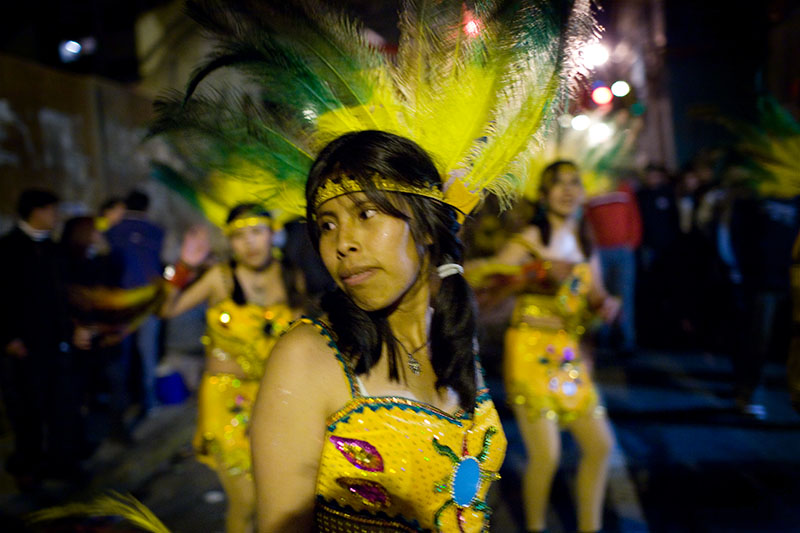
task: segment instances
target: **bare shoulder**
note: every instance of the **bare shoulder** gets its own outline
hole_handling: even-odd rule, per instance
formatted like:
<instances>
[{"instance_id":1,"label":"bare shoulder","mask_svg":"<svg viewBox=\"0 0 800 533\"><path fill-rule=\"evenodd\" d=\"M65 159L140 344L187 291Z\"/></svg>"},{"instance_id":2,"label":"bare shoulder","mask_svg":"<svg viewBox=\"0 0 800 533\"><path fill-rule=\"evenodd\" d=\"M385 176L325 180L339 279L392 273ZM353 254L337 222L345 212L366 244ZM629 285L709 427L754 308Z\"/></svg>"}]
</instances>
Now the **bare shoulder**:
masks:
<instances>
[{"instance_id":1,"label":"bare shoulder","mask_svg":"<svg viewBox=\"0 0 800 533\"><path fill-rule=\"evenodd\" d=\"M202 278L209 286L212 292L214 300L220 300L225 298L229 295L230 291L228 287L230 285L229 276L230 271L227 265L220 263L214 265L203 274Z\"/></svg>"},{"instance_id":2,"label":"bare shoulder","mask_svg":"<svg viewBox=\"0 0 800 533\"><path fill-rule=\"evenodd\" d=\"M540 228L532 224L527 226L521 231L519 235L529 243L535 246L542 245Z\"/></svg>"},{"instance_id":3,"label":"bare shoulder","mask_svg":"<svg viewBox=\"0 0 800 533\"><path fill-rule=\"evenodd\" d=\"M310 322L302 321L294 326L279 339L274 348L272 357L274 357L276 351L285 352L297 352L296 359L306 359L310 362L316 362L320 359L336 359L333 356L333 348L329 345L330 339L320 331L320 327Z\"/></svg>"},{"instance_id":4,"label":"bare shoulder","mask_svg":"<svg viewBox=\"0 0 800 533\"><path fill-rule=\"evenodd\" d=\"M341 363L337 358L335 349L329 345L330 339L321 333L320 328L314 324L300 323L283 335L275 345L267 361L261 389L285 392L302 397L302 401L307 407L325 415L334 412L350 399L350 385Z\"/></svg>"},{"instance_id":5,"label":"bare shoulder","mask_svg":"<svg viewBox=\"0 0 800 533\"><path fill-rule=\"evenodd\" d=\"M230 274L230 268L226 265L222 263L217 263L207 270L204 276L211 280L215 284L223 285Z\"/></svg>"}]
</instances>

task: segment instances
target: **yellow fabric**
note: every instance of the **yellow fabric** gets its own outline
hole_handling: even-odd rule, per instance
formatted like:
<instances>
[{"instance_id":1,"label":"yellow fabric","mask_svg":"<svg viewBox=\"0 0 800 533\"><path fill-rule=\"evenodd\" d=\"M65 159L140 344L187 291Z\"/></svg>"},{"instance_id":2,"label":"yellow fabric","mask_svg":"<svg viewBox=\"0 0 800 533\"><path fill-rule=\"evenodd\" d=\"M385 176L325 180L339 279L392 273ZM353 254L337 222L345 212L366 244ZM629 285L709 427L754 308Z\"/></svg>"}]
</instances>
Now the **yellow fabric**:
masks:
<instances>
[{"instance_id":1,"label":"yellow fabric","mask_svg":"<svg viewBox=\"0 0 800 533\"><path fill-rule=\"evenodd\" d=\"M284 304L275 304L265 308L253 304L237 305L232 299L227 299L209 308L206 313L207 329L204 341L211 356L221 360L233 360L240 366L248 378L259 380L263 374L264 365L269 354L278 337L289 328L292 318L291 309Z\"/></svg>"},{"instance_id":2,"label":"yellow fabric","mask_svg":"<svg viewBox=\"0 0 800 533\"><path fill-rule=\"evenodd\" d=\"M199 460L221 473L251 475L251 461L248 431L252 405L255 400L266 360L279 336L288 329L292 317L291 310L284 304L271 305L266 308L251 304L238 305L229 298L207 310L207 331L204 339L209 355L217 359L235 361L246 376L242 378L226 373L204 373L199 389L198 422L193 443Z\"/></svg>"},{"instance_id":3,"label":"yellow fabric","mask_svg":"<svg viewBox=\"0 0 800 533\"><path fill-rule=\"evenodd\" d=\"M546 417L566 424L587 413L598 412L598 395L580 353L580 339L586 329L583 324L587 314L587 296L591 281L591 270L586 262L575 266L571 275L563 282L555 295L527 294L519 296L512 318L512 323L505 336L504 376L509 402L524 406L530 418Z\"/></svg>"},{"instance_id":4,"label":"yellow fabric","mask_svg":"<svg viewBox=\"0 0 800 533\"><path fill-rule=\"evenodd\" d=\"M249 424L252 407L258 391L259 380L244 380L230 374L219 374L205 373L202 378L198 395L198 423L193 442L198 460L209 466L218 472L232 475L251 474L251 457L249 435Z\"/></svg>"},{"instance_id":5,"label":"yellow fabric","mask_svg":"<svg viewBox=\"0 0 800 533\"><path fill-rule=\"evenodd\" d=\"M329 417L316 484L317 502L315 516L317 530L322 532L361 531L459 531L459 514L463 532L480 532L488 523L489 510L484 501L491 481L496 479L505 454L506 442L498 414L487 391L481 391L474 414L470 416L446 413L428 404L397 397L358 397L351 374L345 370L355 396L342 409ZM461 506L455 503L454 482L457 469L461 463L477 464L481 473L480 484L470 493L474 497L468 501L461 496ZM341 353L336 355L344 365Z\"/></svg>"}]
</instances>

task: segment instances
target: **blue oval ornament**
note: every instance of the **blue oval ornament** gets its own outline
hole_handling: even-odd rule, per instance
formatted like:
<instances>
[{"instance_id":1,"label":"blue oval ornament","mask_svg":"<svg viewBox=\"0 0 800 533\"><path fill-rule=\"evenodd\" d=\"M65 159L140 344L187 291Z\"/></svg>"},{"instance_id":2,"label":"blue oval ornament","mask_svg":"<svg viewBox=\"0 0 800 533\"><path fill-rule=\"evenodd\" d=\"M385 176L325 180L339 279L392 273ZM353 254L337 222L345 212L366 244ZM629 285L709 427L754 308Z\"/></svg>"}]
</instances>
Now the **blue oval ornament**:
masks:
<instances>
[{"instance_id":1,"label":"blue oval ornament","mask_svg":"<svg viewBox=\"0 0 800 533\"><path fill-rule=\"evenodd\" d=\"M478 493L481 479L479 462L473 457L466 457L456 466L453 478L452 489L454 502L461 507L469 506Z\"/></svg>"}]
</instances>

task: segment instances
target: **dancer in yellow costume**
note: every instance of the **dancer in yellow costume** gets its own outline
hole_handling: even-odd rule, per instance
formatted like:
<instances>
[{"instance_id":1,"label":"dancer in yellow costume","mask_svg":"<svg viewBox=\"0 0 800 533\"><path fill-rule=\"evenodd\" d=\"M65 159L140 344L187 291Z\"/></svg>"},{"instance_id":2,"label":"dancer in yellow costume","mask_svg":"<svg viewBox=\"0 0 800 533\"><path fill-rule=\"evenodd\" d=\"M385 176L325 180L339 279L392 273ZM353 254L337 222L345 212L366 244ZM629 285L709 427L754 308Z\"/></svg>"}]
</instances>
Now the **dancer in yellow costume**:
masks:
<instances>
[{"instance_id":1,"label":"dancer in yellow costume","mask_svg":"<svg viewBox=\"0 0 800 533\"><path fill-rule=\"evenodd\" d=\"M581 340L589 314L596 311L604 320L614 320L619 310L619 301L609 296L602 285L597 257L591 253L591 241L586 223L580 216L583 189L577 167L570 162L559 161L544 169L539 189L539 202L531 223L518 234L491 260L481 268L487 273L493 269L510 274L513 270L501 265L519 265L523 278L537 280L519 295L505 339L504 374L507 395L522 433L529 456L523 487L527 526L529 531L544 530L551 482L559 463L560 449L560 430L564 428L573 434L582 452L578 473L576 499L579 531L599 531L602 527L602 511L608 459L613 443L613 436L584 360Z\"/></svg>"},{"instance_id":2,"label":"dancer in yellow costume","mask_svg":"<svg viewBox=\"0 0 800 533\"><path fill-rule=\"evenodd\" d=\"M400 41L394 58L369 41L364 27L325 1L189 0L189 11L221 41L199 67L183 92L157 101L158 118L150 133L169 136L194 169L214 169L216 175L248 184L273 207L306 215L312 237L339 289L323 302L330 334L361 397L355 397L331 343L313 324L300 324L277 343L267 363L251 426L260 531L294 531L316 529L480 531L489 521L483 498L504 454L505 440L476 368L475 323L471 291L461 274L458 226L488 190L507 206L525 175L525 150L536 147L547 123L558 115L576 81L585 75L580 51L597 37L590 0L576 0L565 10L546 0L490 1L466 4L460 0L404 1L399 17ZM232 67L241 71L250 82L213 90L209 74Z\"/></svg>"},{"instance_id":3,"label":"dancer in yellow costume","mask_svg":"<svg viewBox=\"0 0 800 533\"><path fill-rule=\"evenodd\" d=\"M198 421L194 444L199 459L217 472L228 499L226 526L228 533L252 530L254 513L254 488L251 470L251 457L249 437L251 411L268 356L279 335L286 331L294 317L288 304L289 292L285 286L281 264L271 258L272 221L268 213L254 204L242 204L231 210L226 228L233 255L232 263L215 265L184 291L169 295L162 314L172 318L204 302L208 302L206 335L203 340L206 345L206 365L198 393ZM187 234L173 281L179 284L190 265L196 266L205 259L209 252L207 236L196 230Z\"/></svg>"},{"instance_id":4,"label":"dancer in yellow costume","mask_svg":"<svg viewBox=\"0 0 800 533\"><path fill-rule=\"evenodd\" d=\"M322 151L311 170L307 190L309 228L324 262L339 288L324 299L325 322L303 321L280 339L270 357L254 411L252 431L259 523L261 531L484 531L491 513L484 498L504 459L506 441L497 412L485 388L476 358L476 320L471 290L461 274L457 211L443 200L441 179L429 156L411 141L385 132L367 131L342 135Z\"/></svg>"}]
</instances>

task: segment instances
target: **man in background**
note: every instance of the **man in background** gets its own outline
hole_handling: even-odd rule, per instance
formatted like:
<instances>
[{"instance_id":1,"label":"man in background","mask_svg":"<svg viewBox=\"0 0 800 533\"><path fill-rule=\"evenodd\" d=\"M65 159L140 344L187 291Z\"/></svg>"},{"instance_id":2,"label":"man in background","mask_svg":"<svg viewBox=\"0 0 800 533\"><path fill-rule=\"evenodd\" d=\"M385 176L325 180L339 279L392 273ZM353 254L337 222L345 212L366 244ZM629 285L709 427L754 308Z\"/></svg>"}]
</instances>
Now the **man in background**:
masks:
<instances>
[{"instance_id":1,"label":"man in background","mask_svg":"<svg viewBox=\"0 0 800 533\"><path fill-rule=\"evenodd\" d=\"M635 312L636 252L642 241L642 223L637 201L630 183L622 180L616 190L591 198L586 204L586 215L594 233L606 288L612 295L620 298L622 302L622 311L618 319L620 341L616 347L624 354L632 354L636 348ZM610 343L611 325L605 335Z\"/></svg>"},{"instance_id":2,"label":"man in background","mask_svg":"<svg viewBox=\"0 0 800 533\"><path fill-rule=\"evenodd\" d=\"M79 472L78 464L81 431L80 410L81 393L72 378L76 371L75 360L69 349L72 330L68 316L65 291L62 281L59 251L51 236L58 219L58 198L48 190L28 189L20 195L17 207L19 221L11 231L0 239L0 292L3 296L0 312L0 383L7 412L15 437L15 449L6 466L22 490L34 489L42 478L75 479Z\"/></svg>"},{"instance_id":3,"label":"man in background","mask_svg":"<svg viewBox=\"0 0 800 533\"><path fill-rule=\"evenodd\" d=\"M106 238L111 249L112 256L121 272L121 287L127 289L142 287L153 283L161 278L162 270L161 254L164 238L164 230L148 219L149 198L144 192L132 191L125 199L126 211L124 217L106 231ZM150 316L141 325L136 332L124 340L119 360L113 364L112 379L112 410L119 422L130 402L127 393L127 376L134 350L138 351L141 362L142 383L141 381L142 402L141 417L146 416L157 404L155 385L155 369L159 359L161 322L157 316ZM116 427L114 432L127 431L124 427Z\"/></svg>"}]
</instances>

